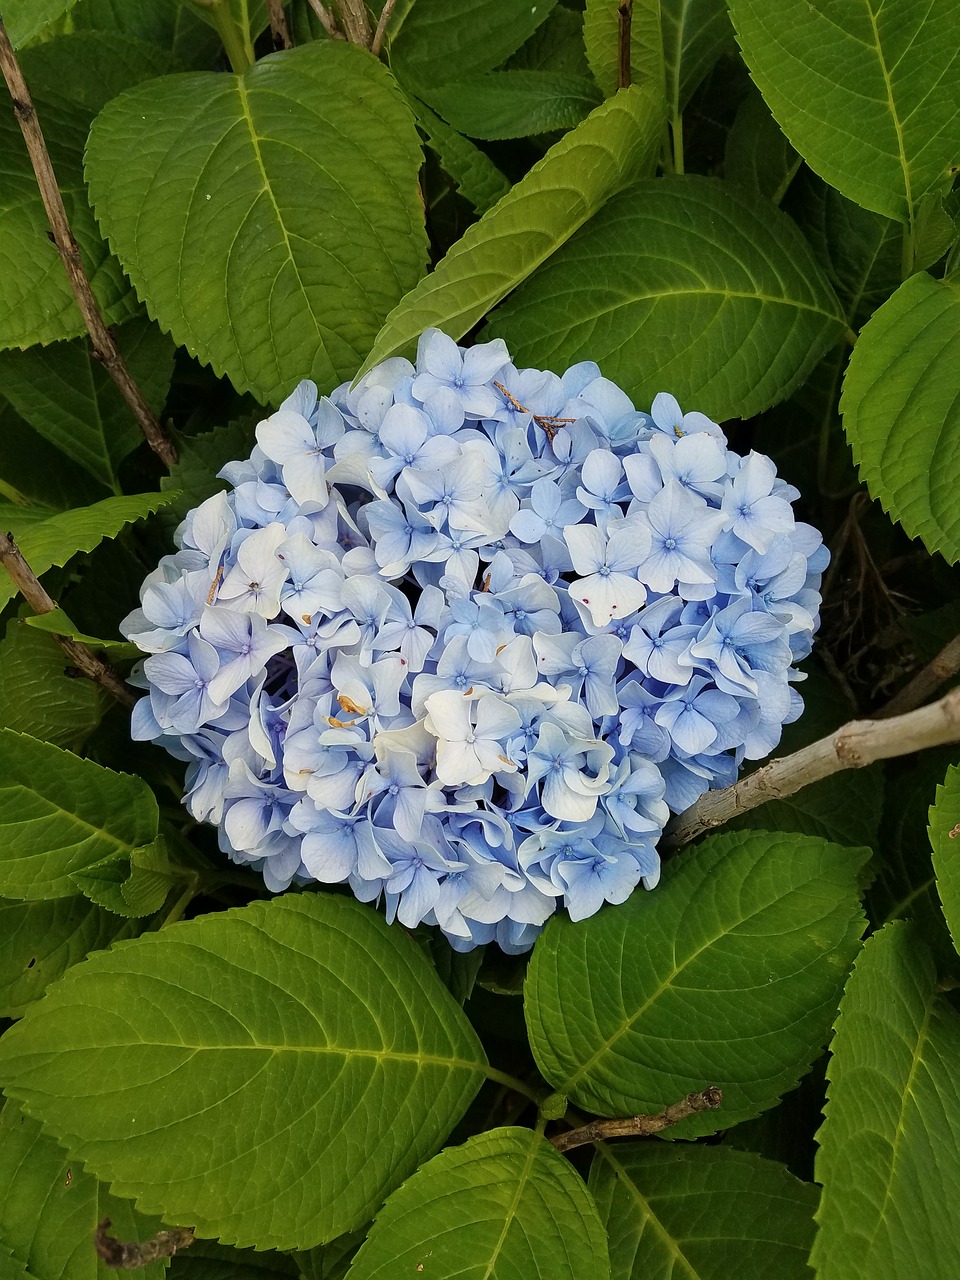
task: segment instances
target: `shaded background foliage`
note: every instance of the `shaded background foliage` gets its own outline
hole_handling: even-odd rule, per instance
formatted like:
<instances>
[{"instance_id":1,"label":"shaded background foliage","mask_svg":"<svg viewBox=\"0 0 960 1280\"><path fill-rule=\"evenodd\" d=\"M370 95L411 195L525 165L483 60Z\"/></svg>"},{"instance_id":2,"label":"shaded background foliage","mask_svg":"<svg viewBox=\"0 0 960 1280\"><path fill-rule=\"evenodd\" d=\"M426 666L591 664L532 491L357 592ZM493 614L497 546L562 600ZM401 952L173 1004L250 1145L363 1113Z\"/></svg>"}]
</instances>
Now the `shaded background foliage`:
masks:
<instances>
[{"instance_id":1,"label":"shaded background foliage","mask_svg":"<svg viewBox=\"0 0 960 1280\"><path fill-rule=\"evenodd\" d=\"M109 1215L122 1238L148 1240L166 1221L205 1238L147 1271L185 1277L377 1277L412 1271L548 1278L697 1275L871 1277L960 1273L948 1209L960 1188L957 980L960 786L952 747L836 776L759 809L666 864L662 887L578 924L553 919L529 959L453 952L426 929L412 935L334 890L269 897L256 877L224 863L212 834L185 821L176 763L129 740L127 711L70 667L51 634L82 637L126 672L134 655L116 631L184 512L220 487L219 466L248 452L257 420L307 375L329 387L412 345L429 324L460 338L504 336L518 363L554 367L593 358L643 406L660 389L725 422L736 448L770 453L832 548L820 641L803 690L808 713L785 734L785 752L886 707L959 631L960 296L957 281L960 60L956 1L633 0L630 45L611 1L398 0L380 56L329 35L312 2L285 6L293 48L276 51L261 0L6 0L3 15L32 91L88 278L131 371L177 446L177 464L162 469L85 338L8 99L0 112L0 517L59 608L38 617L0 581L0 1083L0 1276L79 1280L106 1273L91 1246L95 1223ZM564 1158L543 1138L589 1119L654 1112L712 1084L725 1101L652 1139L603 1142ZM926 697L953 678L960 660L937 667ZM346 27L359 6L333 6Z\"/></svg>"}]
</instances>

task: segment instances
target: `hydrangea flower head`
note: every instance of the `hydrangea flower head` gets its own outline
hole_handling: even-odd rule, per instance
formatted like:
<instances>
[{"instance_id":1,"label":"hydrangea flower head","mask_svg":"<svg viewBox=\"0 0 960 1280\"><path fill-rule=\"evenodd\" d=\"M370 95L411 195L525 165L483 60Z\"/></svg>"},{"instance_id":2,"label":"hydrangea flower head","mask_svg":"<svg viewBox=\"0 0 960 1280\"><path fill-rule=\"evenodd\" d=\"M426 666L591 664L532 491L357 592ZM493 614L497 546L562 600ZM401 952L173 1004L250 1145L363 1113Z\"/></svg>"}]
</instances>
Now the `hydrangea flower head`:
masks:
<instances>
[{"instance_id":1,"label":"hydrangea flower head","mask_svg":"<svg viewBox=\"0 0 960 1280\"><path fill-rule=\"evenodd\" d=\"M507 952L525 952L558 907L577 921L658 881L657 841L668 818L710 788L729 784L742 761L767 755L803 704L792 686L818 623L819 585L828 558L818 532L794 520L792 491L762 454L734 454L718 425L661 392L646 413L588 362L557 374L514 367L502 340L466 349L430 329L420 339L416 364L394 358L325 397L306 381L259 427L252 456L221 471L231 487L192 510L177 532L178 548L149 576L123 632L146 653L132 731L187 762L186 805L194 819L218 824L221 847L234 862L258 868L272 892L313 882L347 884L361 901L382 903L391 921L438 926L458 951L495 941Z\"/></svg>"}]
</instances>

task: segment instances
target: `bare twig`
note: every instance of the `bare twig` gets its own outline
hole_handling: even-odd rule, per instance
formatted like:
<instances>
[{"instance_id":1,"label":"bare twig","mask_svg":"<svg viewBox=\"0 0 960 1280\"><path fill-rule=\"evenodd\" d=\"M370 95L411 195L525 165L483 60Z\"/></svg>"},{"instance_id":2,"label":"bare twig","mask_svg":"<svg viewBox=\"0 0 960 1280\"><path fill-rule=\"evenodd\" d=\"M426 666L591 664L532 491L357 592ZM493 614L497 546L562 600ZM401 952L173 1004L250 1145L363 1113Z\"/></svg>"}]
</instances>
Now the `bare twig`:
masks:
<instances>
[{"instance_id":1,"label":"bare twig","mask_svg":"<svg viewBox=\"0 0 960 1280\"><path fill-rule=\"evenodd\" d=\"M561 426L571 424L577 420L573 418L563 418L547 415L539 415L531 413L532 420L543 429L551 444L556 434L556 430ZM523 413L532 412L519 402L501 382L494 380L493 384L501 393L516 411Z\"/></svg>"},{"instance_id":2,"label":"bare twig","mask_svg":"<svg viewBox=\"0 0 960 1280\"><path fill-rule=\"evenodd\" d=\"M630 86L632 78L631 59L631 36L633 0L622 0L617 9L618 31L618 88L625 88Z\"/></svg>"},{"instance_id":3,"label":"bare twig","mask_svg":"<svg viewBox=\"0 0 960 1280\"><path fill-rule=\"evenodd\" d=\"M960 635L953 639L876 713L877 718L885 719L905 713L924 703L940 685L960 670Z\"/></svg>"},{"instance_id":4,"label":"bare twig","mask_svg":"<svg viewBox=\"0 0 960 1280\"><path fill-rule=\"evenodd\" d=\"M877 760L906 755L925 748L960 741L960 689L955 689L936 702L899 716L887 719L851 721L832 734L785 757L774 759L729 788L706 793L692 806L673 820L666 829L663 842L666 847L676 847L770 800L784 798L838 771L866 766Z\"/></svg>"},{"instance_id":5,"label":"bare twig","mask_svg":"<svg viewBox=\"0 0 960 1280\"><path fill-rule=\"evenodd\" d=\"M718 1108L722 1102L722 1092L718 1087L712 1086L704 1090L690 1093L678 1102L670 1105L655 1115L601 1120L595 1120L583 1126L555 1136L549 1140L558 1151L563 1152L585 1144L613 1138L630 1136L639 1137L652 1136L697 1113Z\"/></svg>"},{"instance_id":6,"label":"bare twig","mask_svg":"<svg viewBox=\"0 0 960 1280\"><path fill-rule=\"evenodd\" d=\"M278 51L292 48L292 43L283 6L283 0L267 0L268 13L274 49Z\"/></svg>"},{"instance_id":7,"label":"bare twig","mask_svg":"<svg viewBox=\"0 0 960 1280\"><path fill-rule=\"evenodd\" d=\"M380 54L388 25L396 4L396 0L385 0L383 8L370 46L372 54L376 57Z\"/></svg>"},{"instance_id":8,"label":"bare twig","mask_svg":"<svg viewBox=\"0 0 960 1280\"><path fill-rule=\"evenodd\" d=\"M7 32L0 17L0 66L12 99L14 111L22 131L56 246L63 262L69 281L92 343L94 357L103 364L129 406L150 446L169 468L176 460L175 448L131 375L110 331L106 326L84 270L79 250L70 228L63 202L33 103Z\"/></svg>"},{"instance_id":9,"label":"bare twig","mask_svg":"<svg viewBox=\"0 0 960 1280\"><path fill-rule=\"evenodd\" d=\"M50 633L74 666L87 677L105 689L122 704L132 707L138 699L115 670L83 644L70 638ZM52 612L57 606L30 568L10 534L0 533L0 563L6 570L25 600L37 614Z\"/></svg>"},{"instance_id":10,"label":"bare twig","mask_svg":"<svg viewBox=\"0 0 960 1280\"><path fill-rule=\"evenodd\" d=\"M345 36L340 29L333 14L321 0L309 0L310 5L330 38L340 40L345 40Z\"/></svg>"},{"instance_id":11,"label":"bare twig","mask_svg":"<svg viewBox=\"0 0 960 1280\"><path fill-rule=\"evenodd\" d=\"M338 0L338 10L342 27L349 41L368 50L371 46L372 34L364 0Z\"/></svg>"},{"instance_id":12,"label":"bare twig","mask_svg":"<svg viewBox=\"0 0 960 1280\"><path fill-rule=\"evenodd\" d=\"M94 1237L94 1245L97 1253L107 1266L114 1269L134 1270L146 1266L155 1261L171 1257L180 1249L185 1248L194 1243L195 1238L191 1229L175 1228L162 1230L149 1240L142 1242L120 1242L106 1233L112 1221L105 1217L97 1226Z\"/></svg>"}]
</instances>

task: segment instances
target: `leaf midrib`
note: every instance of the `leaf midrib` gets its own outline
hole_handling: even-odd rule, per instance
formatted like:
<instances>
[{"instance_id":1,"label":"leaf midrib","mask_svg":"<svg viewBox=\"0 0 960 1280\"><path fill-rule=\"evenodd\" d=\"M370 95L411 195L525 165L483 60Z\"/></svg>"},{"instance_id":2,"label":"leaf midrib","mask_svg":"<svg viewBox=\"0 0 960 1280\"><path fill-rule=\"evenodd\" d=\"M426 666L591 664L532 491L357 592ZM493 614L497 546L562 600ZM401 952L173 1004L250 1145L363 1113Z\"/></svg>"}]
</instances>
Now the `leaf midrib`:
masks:
<instances>
[{"instance_id":1,"label":"leaf midrib","mask_svg":"<svg viewBox=\"0 0 960 1280\"><path fill-rule=\"evenodd\" d=\"M617 1184L623 1187L645 1215L647 1220L660 1237L665 1247L677 1262L682 1264L690 1280L701 1280L701 1275L683 1252L676 1239L655 1213L649 1201L643 1196L628 1170L616 1159L607 1143L598 1142L594 1144L599 1156L605 1160L614 1168ZM669 1280L674 1280L673 1272Z\"/></svg>"},{"instance_id":2,"label":"leaf midrib","mask_svg":"<svg viewBox=\"0 0 960 1280\"><path fill-rule=\"evenodd\" d=\"M517 1179L517 1185L511 1202L505 1213L501 1233L492 1251L481 1280L489 1280L493 1275L493 1269L503 1249L510 1229L517 1216L519 1204L525 1187L529 1179L530 1171L537 1156L540 1139L539 1135L531 1135L532 1138L523 1167Z\"/></svg>"},{"instance_id":3,"label":"leaf midrib","mask_svg":"<svg viewBox=\"0 0 960 1280\"><path fill-rule=\"evenodd\" d=\"M573 1087L586 1076L595 1063L605 1056L622 1037L626 1035L649 1008L667 992L681 974L704 953L722 939L734 934L750 921L763 915L779 899L765 903L749 915L737 920L734 926L725 928L710 936L697 948L686 955L680 964L674 966L640 1007L622 1023L614 1033L606 1039L588 1060L580 1065L573 1075L566 1077L563 1083L563 1091L572 1091ZM794 884L789 892L796 893L802 886Z\"/></svg>"}]
</instances>

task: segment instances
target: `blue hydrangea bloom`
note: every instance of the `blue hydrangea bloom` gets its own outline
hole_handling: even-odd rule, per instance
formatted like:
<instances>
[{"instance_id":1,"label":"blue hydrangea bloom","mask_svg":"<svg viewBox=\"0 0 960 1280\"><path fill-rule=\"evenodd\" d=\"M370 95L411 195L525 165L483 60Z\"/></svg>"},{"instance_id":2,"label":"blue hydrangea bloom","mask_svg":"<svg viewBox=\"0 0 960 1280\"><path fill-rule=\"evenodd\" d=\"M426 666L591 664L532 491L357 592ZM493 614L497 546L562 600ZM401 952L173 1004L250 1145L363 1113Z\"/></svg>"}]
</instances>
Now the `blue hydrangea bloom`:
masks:
<instances>
[{"instance_id":1,"label":"blue hydrangea bloom","mask_svg":"<svg viewBox=\"0 0 960 1280\"><path fill-rule=\"evenodd\" d=\"M657 841L670 814L734 779L741 762L768 754L803 705L793 686L818 624L820 580L829 559L818 532L793 518L795 494L764 455L732 453L719 426L662 392L644 412L589 361L557 374L514 366L502 341L465 349L431 329L420 340L416 364L394 358L325 397L306 381L258 428L252 456L222 469L230 488L191 511L177 533L177 548L149 577L122 630L148 655L136 679L148 692L133 711L133 735L157 742L187 764L185 803L195 820L217 824L221 847L233 861L259 869L272 892L313 882L343 884L405 926L437 925L458 951L493 942L512 954L528 950L546 921L561 905L577 921L659 879Z\"/></svg>"}]
</instances>

